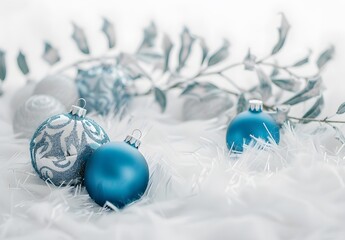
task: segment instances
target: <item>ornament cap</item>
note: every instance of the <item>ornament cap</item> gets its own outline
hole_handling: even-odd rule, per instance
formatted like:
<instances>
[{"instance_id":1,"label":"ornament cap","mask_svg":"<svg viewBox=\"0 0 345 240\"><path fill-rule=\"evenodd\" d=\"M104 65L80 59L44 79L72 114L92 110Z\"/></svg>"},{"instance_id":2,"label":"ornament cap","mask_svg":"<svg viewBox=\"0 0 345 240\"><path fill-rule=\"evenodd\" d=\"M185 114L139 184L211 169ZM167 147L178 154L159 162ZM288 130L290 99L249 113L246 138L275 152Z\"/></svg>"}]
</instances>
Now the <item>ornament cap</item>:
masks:
<instances>
[{"instance_id":1,"label":"ornament cap","mask_svg":"<svg viewBox=\"0 0 345 240\"><path fill-rule=\"evenodd\" d=\"M72 115L76 115L80 117L85 117L87 111L86 110L84 107L85 107L86 103L85 99L81 98L77 100L79 101L77 102L83 101L84 104L83 107L78 106L76 105L72 105L71 108L70 112Z\"/></svg>"},{"instance_id":2,"label":"ornament cap","mask_svg":"<svg viewBox=\"0 0 345 240\"><path fill-rule=\"evenodd\" d=\"M249 100L249 111L254 112L261 112L263 107L263 102L261 100L255 99L251 99L253 100Z\"/></svg>"},{"instance_id":3,"label":"ornament cap","mask_svg":"<svg viewBox=\"0 0 345 240\"><path fill-rule=\"evenodd\" d=\"M136 148L140 148L139 147L141 144L140 137L141 139L142 133L139 129L135 129L135 131L134 129L131 135L127 135L127 136L124 141L130 145ZM139 133L139 137L137 138L133 136L135 132L138 132Z\"/></svg>"}]
</instances>

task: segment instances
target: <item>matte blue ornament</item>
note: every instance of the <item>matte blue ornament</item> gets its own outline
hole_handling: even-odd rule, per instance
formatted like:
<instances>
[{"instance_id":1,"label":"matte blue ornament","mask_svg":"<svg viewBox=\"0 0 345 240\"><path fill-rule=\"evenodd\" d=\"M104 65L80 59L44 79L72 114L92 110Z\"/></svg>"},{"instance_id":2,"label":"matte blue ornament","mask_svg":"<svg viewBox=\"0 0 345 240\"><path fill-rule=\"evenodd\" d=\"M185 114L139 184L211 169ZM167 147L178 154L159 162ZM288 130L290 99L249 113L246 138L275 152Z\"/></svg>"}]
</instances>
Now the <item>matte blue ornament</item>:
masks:
<instances>
[{"instance_id":1,"label":"matte blue ornament","mask_svg":"<svg viewBox=\"0 0 345 240\"><path fill-rule=\"evenodd\" d=\"M76 81L80 97L85 99L88 103L86 107L87 111L95 111L101 115L105 115L112 111L117 112L121 110L126 105L130 99L129 89L130 81L132 80L130 76L122 66L107 64L102 64L86 70L79 69Z\"/></svg>"},{"instance_id":2,"label":"matte blue ornament","mask_svg":"<svg viewBox=\"0 0 345 240\"><path fill-rule=\"evenodd\" d=\"M262 101L258 100L250 100L250 106L248 111L243 112L238 115L233 119L228 127L227 131L226 138L227 147L232 150L239 152L243 152L243 146L248 144L256 138L260 138L267 142L271 140L275 141L278 145L280 139L279 126L271 116L266 113L262 112Z\"/></svg>"},{"instance_id":3,"label":"matte blue ornament","mask_svg":"<svg viewBox=\"0 0 345 240\"><path fill-rule=\"evenodd\" d=\"M84 173L85 165L85 161L89 158L93 151L88 144L95 144L100 145L109 142L109 137L101 127L91 119L85 117L86 109L73 105L69 113L56 115L49 118L38 127L31 140L30 145L31 162L35 170L43 180L51 179L49 180L56 185L75 184L81 183Z\"/></svg>"},{"instance_id":4,"label":"matte blue ornament","mask_svg":"<svg viewBox=\"0 0 345 240\"><path fill-rule=\"evenodd\" d=\"M92 156L87 162L85 170L85 186L91 198L102 207L107 201L122 209L126 205L140 198L144 193L147 187L149 179L149 171L147 163L143 155L138 150L140 143L140 141L129 135L124 142L112 142L105 144L97 149Z\"/></svg>"}]
</instances>

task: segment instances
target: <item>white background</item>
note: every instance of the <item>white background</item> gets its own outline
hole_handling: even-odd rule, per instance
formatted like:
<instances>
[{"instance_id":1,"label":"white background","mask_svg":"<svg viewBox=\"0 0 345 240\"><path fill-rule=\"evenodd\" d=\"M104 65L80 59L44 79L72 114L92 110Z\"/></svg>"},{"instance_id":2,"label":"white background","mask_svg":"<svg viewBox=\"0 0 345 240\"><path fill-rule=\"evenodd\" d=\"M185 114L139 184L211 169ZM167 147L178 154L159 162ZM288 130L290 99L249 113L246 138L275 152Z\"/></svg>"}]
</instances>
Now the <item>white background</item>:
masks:
<instances>
[{"instance_id":1,"label":"white background","mask_svg":"<svg viewBox=\"0 0 345 240\"><path fill-rule=\"evenodd\" d=\"M255 1L243 0L239 1L219 0L204 1L198 0L189 1L183 0L164 1L160 0L132 0L118 1L84 0L62 0L56 1L40 0L0 0L0 48L7 51L8 75L4 85L5 91L24 84L25 79L19 72L15 63L18 50L22 49L27 56L32 73L30 77L37 80L50 72L49 68L41 59L43 48L43 41L48 40L59 49L63 59L62 66L81 57L71 38L72 30L71 21L84 28L89 39L91 50L94 55L104 54L106 50L106 41L104 37L99 31L102 25L102 15L113 21L116 27L118 48L124 51L133 51L142 39L142 29L154 20L160 30L168 33L177 40L182 27L186 24L191 30L195 34L204 36L212 49L216 49L221 43L223 38L228 38L231 43L231 61L241 61L250 47L253 53L259 56L263 56L270 52L277 39L277 33L276 29L280 23L279 11L285 13L292 27L284 50L278 56L283 62L288 63L305 55L310 47L314 52L314 60L320 52L331 44L335 44L336 50L335 60L329 64L324 74L324 78L326 89L326 113L334 113L341 102L345 101L345 31L344 27L345 17L345 5L343 0L322 1L318 0L297 0L291 1L265 0ZM236 81L245 81L245 79L236 79ZM312 72L314 68L307 70Z\"/></svg>"}]
</instances>

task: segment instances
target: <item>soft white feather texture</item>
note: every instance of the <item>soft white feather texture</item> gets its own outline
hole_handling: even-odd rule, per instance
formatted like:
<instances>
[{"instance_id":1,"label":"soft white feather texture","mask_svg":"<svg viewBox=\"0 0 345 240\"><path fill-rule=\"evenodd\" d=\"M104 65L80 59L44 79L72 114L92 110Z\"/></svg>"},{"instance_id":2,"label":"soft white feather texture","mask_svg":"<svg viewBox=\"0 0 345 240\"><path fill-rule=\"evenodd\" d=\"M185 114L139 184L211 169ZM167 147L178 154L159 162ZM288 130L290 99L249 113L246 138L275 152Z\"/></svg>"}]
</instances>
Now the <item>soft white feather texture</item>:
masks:
<instances>
[{"instance_id":1,"label":"soft white feather texture","mask_svg":"<svg viewBox=\"0 0 345 240\"><path fill-rule=\"evenodd\" d=\"M153 99L146 99L146 105L140 100L141 105L135 104L123 119L94 116L90 116L105 128L112 140L121 142L133 129L138 128L143 131L142 145L140 149L149 163L151 176L150 186L142 199L120 211L110 211L95 204L89 197L85 189L80 187L60 187L49 184L38 178L30 163L28 140L17 139L11 134L11 122L3 116L0 120L1 131L0 150L0 239L102 239L189 239L253 239L257 240L296 239L312 240L319 239L336 239L343 240L345 235L345 164L341 144L335 140L332 129L326 126L315 132L317 125L291 127L287 125L283 127L280 145L261 145L249 146L243 154L235 155L228 152L225 145L225 121L220 119L180 122L168 113L162 116L151 104Z\"/></svg>"}]
</instances>

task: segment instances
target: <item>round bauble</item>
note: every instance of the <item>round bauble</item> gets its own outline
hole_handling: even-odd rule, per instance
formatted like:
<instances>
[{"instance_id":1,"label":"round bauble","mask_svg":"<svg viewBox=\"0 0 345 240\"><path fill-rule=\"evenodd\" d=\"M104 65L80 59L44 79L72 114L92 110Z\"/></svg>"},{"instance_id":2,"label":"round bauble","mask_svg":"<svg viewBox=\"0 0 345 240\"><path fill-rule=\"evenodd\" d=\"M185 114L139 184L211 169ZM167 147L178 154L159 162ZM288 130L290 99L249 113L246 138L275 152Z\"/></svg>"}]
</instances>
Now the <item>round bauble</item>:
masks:
<instances>
[{"instance_id":1,"label":"round bauble","mask_svg":"<svg viewBox=\"0 0 345 240\"><path fill-rule=\"evenodd\" d=\"M35 82L31 81L28 81L25 85L20 88L13 94L10 105L14 112L12 112L12 114L21 106L32 96L36 85Z\"/></svg>"},{"instance_id":2,"label":"round bauble","mask_svg":"<svg viewBox=\"0 0 345 240\"><path fill-rule=\"evenodd\" d=\"M132 136L126 138L125 142L113 142L105 144L96 150L92 156L87 162L85 170L85 186L91 198L98 204L103 207L107 200L118 208L122 208L126 205L140 198L144 193L147 187L149 179L149 171L147 163L143 155L139 152L137 148L139 144Z\"/></svg>"},{"instance_id":3,"label":"round bauble","mask_svg":"<svg viewBox=\"0 0 345 240\"><path fill-rule=\"evenodd\" d=\"M76 80L77 85L80 97L85 99L88 103L86 107L88 111L94 111L102 115L105 115L111 112L117 113L118 111L122 110L129 100L130 99L130 95L128 91L128 87L131 80L130 76L126 72L123 67L107 64L102 64L86 70L79 70Z\"/></svg>"},{"instance_id":4,"label":"round bauble","mask_svg":"<svg viewBox=\"0 0 345 240\"><path fill-rule=\"evenodd\" d=\"M61 114L50 117L39 126L33 136L30 143L30 152L33 167L41 178L57 185L77 184L81 182L84 174L85 162L89 158L92 153L92 149L88 147L90 143L100 145L109 142L109 138L101 126L91 119L85 117L86 109L73 105L69 113Z\"/></svg>"},{"instance_id":5,"label":"round bauble","mask_svg":"<svg viewBox=\"0 0 345 240\"><path fill-rule=\"evenodd\" d=\"M14 133L18 134L19 137L30 138L33 134L38 126L46 119L50 116L58 114L66 111L66 110L63 104L53 97L45 95L33 95L23 104L17 109L14 115L13 120L13 127Z\"/></svg>"},{"instance_id":6,"label":"round bauble","mask_svg":"<svg viewBox=\"0 0 345 240\"><path fill-rule=\"evenodd\" d=\"M65 107L69 107L79 98L78 96L78 92L77 87L74 81L70 78L64 75L59 74L57 75L50 75L46 77L39 82L37 84L34 90L34 94L43 94L52 96L59 100Z\"/></svg>"},{"instance_id":7,"label":"round bauble","mask_svg":"<svg viewBox=\"0 0 345 240\"><path fill-rule=\"evenodd\" d=\"M226 137L226 142L229 149L239 152L243 152L243 146L250 143L251 141L255 141L255 139L261 139L267 142L273 141L278 144L280 140L279 126L270 115L262 111L262 101L258 100L250 100L249 104L250 106L248 111L243 112L238 115L233 119L228 127Z\"/></svg>"}]
</instances>

